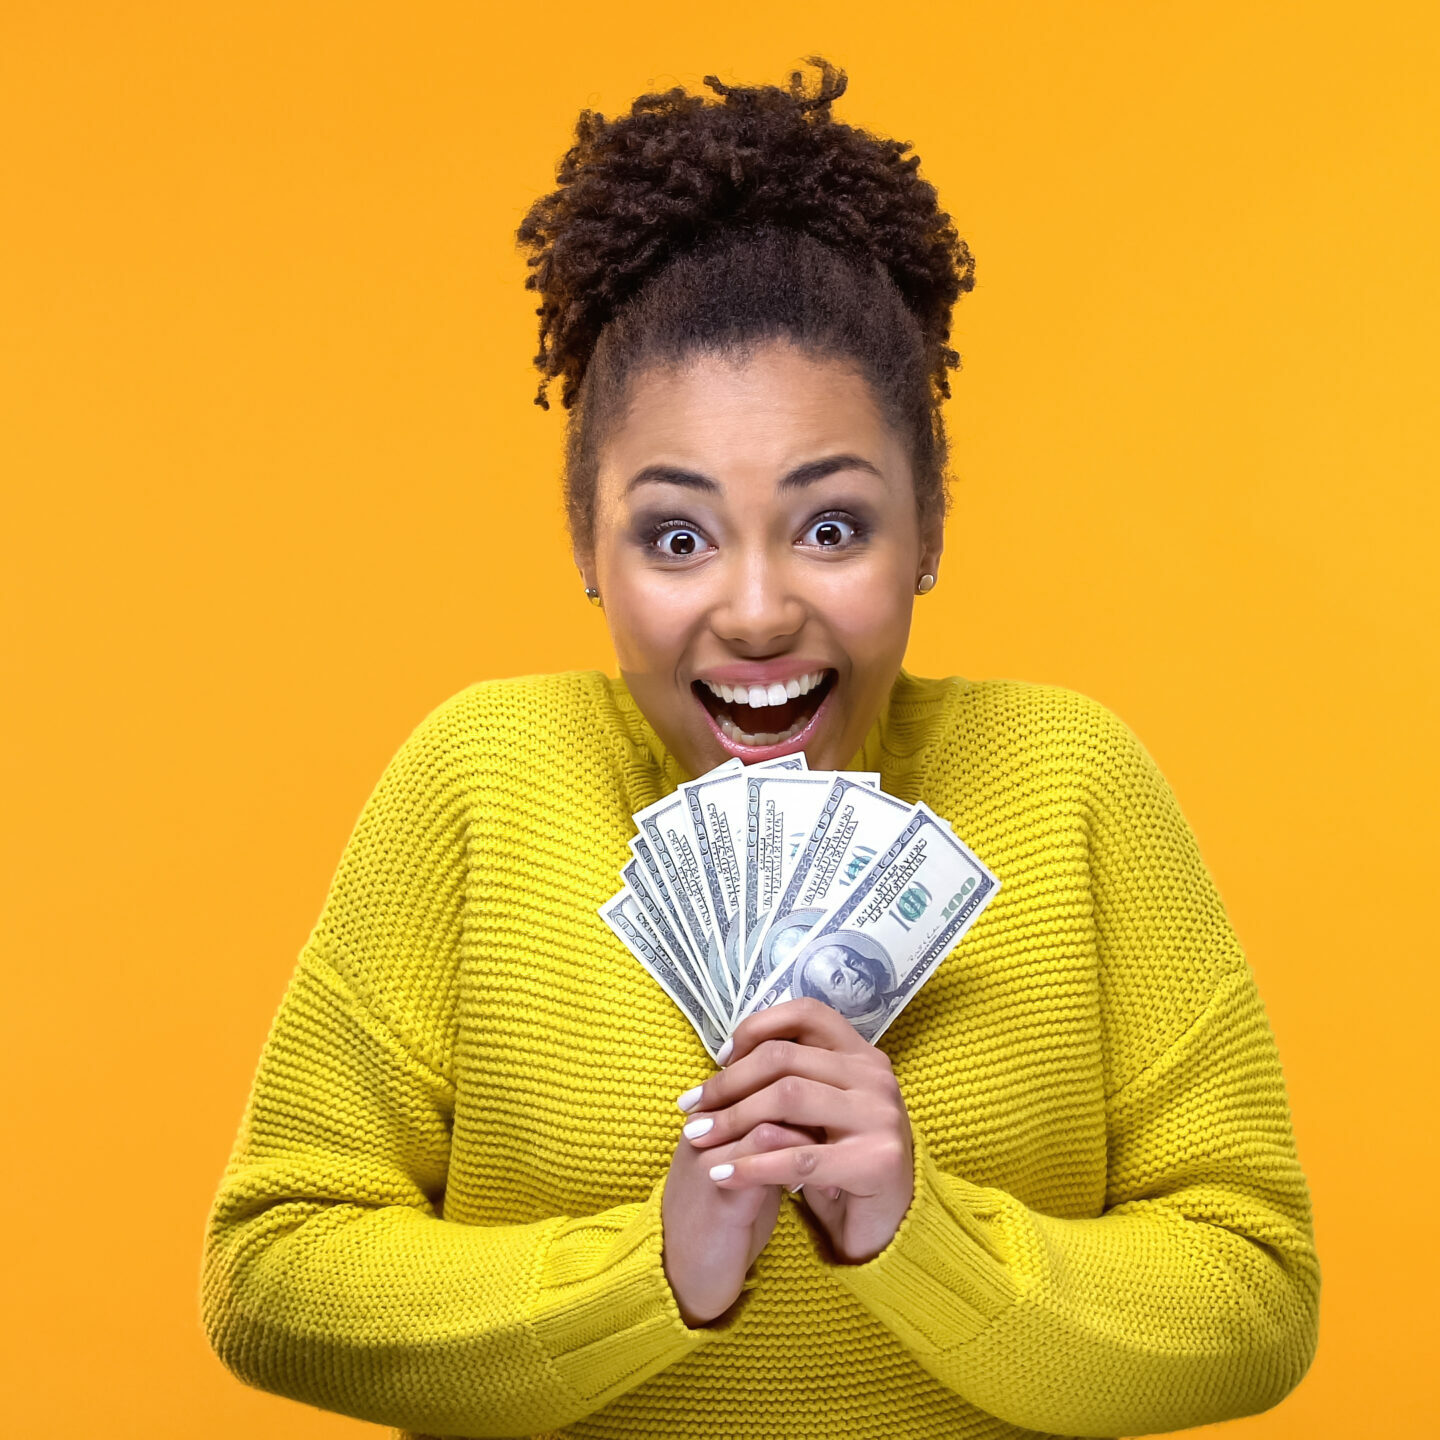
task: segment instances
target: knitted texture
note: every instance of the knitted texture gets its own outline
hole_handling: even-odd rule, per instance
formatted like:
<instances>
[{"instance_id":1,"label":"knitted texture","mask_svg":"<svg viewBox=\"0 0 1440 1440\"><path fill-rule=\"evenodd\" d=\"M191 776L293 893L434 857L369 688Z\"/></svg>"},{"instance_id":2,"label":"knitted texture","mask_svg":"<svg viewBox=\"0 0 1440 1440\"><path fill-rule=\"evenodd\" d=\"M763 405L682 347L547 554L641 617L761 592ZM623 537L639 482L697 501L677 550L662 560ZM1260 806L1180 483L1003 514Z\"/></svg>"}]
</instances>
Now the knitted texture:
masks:
<instances>
[{"instance_id":1,"label":"knitted texture","mask_svg":"<svg viewBox=\"0 0 1440 1440\"><path fill-rule=\"evenodd\" d=\"M211 1345L244 1382L417 1435L624 1437L924 1437L1123 1436L1178 1429L1258 1412L1287 1395L1316 1348L1319 1280L1307 1186L1295 1152L1282 1069L1253 977L1173 795L1135 736L1100 704L1053 687L902 676L852 767L879 770L889 793L930 804L1004 881L994 902L883 1037L916 1132L914 1202L887 1250L859 1267L831 1263L791 1198L743 1294L719 1325L687 1329L663 1275L660 1197L682 1118L674 1098L712 1070L691 1026L596 916L627 856L632 814L685 779L618 681L591 671L476 684L440 706L404 744L364 808L274 1021L207 1228L200 1304Z\"/></svg>"}]
</instances>

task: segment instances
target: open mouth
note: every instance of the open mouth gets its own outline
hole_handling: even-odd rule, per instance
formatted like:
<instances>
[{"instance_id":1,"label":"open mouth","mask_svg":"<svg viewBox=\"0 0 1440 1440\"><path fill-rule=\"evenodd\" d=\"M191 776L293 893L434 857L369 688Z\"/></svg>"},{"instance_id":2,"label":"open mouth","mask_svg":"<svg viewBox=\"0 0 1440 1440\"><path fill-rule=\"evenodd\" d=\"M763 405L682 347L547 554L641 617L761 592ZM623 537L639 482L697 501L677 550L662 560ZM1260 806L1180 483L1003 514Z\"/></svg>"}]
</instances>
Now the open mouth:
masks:
<instances>
[{"instance_id":1,"label":"open mouth","mask_svg":"<svg viewBox=\"0 0 1440 1440\"><path fill-rule=\"evenodd\" d=\"M836 681L836 670L819 670L781 684L736 686L697 680L691 686L722 736L733 745L749 749L782 745L801 736L814 720Z\"/></svg>"}]
</instances>

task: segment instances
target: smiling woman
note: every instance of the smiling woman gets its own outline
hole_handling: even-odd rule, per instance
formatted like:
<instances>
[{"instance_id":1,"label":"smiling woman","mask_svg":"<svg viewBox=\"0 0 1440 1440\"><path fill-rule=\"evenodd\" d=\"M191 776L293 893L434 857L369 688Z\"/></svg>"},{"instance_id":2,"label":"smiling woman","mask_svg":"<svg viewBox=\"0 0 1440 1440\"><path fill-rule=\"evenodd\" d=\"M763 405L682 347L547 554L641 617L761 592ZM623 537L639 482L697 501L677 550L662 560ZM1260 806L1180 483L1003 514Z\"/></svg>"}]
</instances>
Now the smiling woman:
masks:
<instances>
[{"instance_id":1,"label":"smiling woman","mask_svg":"<svg viewBox=\"0 0 1440 1440\"><path fill-rule=\"evenodd\" d=\"M734 755L749 764L803 749L814 768L843 768L857 753L901 669L919 577L939 569L939 525L923 534L906 447L884 418L856 366L773 339L745 353L702 353L635 376L623 421L613 424L600 453L593 536L580 546L580 566L603 597L624 682L666 746L692 774Z\"/></svg>"},{"instance_id":2,"label":"smiling woman","mask_svg":"<svg viewBox=\"0 0 1440 1440\"><path fill-rule=\"evenodd\" d=\"M405 743L366 804L275 1021L207 1231L202 1302L210 1343L245 1382L420 1435L1000 1437L1146 1434L1247 1415L1276 1403L1301 1379L1315 1351L1319 1273L1279 1060L1254 980L1173 795L1134 735L1094 701L1035 684L918 678L902 670L914 600L935 585L942 554L950 314L974 267L908 148L833 119L845 78L819 61L819 84L642 96L618 119L583 113L554 191L538 200L519 231L540 297L540 403L558 379L569 415L565 484L575 557L586 593L603 604L620 670L481 682L440 706ZM774 761L803 752L812 768L874 771L889 795L925 804L1001 878L1004 888L875 1046L856 1031L898 984L882 946L849 929L804 959L798 996L739 1022L714 1073L694 1032L599 920L639 812L717 763ZM764 943L788 954L821 912L799 908ZM914 923L919 885L873 902Z\"/></svg>"}]
</instances>

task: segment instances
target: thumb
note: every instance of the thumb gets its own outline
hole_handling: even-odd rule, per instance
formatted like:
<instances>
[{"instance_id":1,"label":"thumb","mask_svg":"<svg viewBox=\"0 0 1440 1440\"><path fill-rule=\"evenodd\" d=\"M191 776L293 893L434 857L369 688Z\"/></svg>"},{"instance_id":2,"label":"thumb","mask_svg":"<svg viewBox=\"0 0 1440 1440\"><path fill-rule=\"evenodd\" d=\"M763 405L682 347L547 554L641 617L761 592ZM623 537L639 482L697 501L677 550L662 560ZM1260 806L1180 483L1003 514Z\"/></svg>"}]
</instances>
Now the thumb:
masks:
<instances>
[{"instance_id":1,"label":"thumb","mask_svg":"<svg viewBox=\"0 0 1440 1440\"><path fill-rule=\"evenodd\" d=\"M824 1228L833 1236L844 1219L845 1199L842 1191L837 1187L811 1185L798 1190L798 1196Z\"/></svg>"}]
</instances>

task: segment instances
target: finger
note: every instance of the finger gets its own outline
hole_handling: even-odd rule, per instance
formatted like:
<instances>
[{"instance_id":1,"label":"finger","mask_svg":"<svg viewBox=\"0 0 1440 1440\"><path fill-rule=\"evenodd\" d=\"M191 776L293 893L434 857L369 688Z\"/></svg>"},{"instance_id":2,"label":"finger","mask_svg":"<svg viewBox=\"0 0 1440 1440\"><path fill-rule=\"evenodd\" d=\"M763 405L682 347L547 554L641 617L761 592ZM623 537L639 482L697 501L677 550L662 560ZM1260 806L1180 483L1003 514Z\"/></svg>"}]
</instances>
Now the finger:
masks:
<instances>
[{"instance_id":1,"label":"finger","mask_svg":"<svg viewBox=\"0 0 1440 1440\"><path fill-rule=\"evenodd\" d=\"M824 1143L823 1132L769 1122L763 1122L731 1142L708 1149L702 1154L693 1146L686 1147L687 1153L694 1153L697 1163L703 1161L706 1165L734 1159L741 1155L748 1155L789 1146Z\"/></svg>"},{"instance_id":2,"label":"finger","mask_svg":"<svg viewBox=\"0 0 1440 1440\"><path fill-rule=\"evenodd\" d=\"M704 1156L705 1162L709 1164L801 1145L812 1145L825 1142L823 1135L816 1131L770 1122L762 1122L737 1140L725 1146L710 1151Z\"/></svg>"},{"instance_id":3,"label":"finger","mask_svg":"<svg viewBox=\"0 0 1440 1440\"><path fill-rule=\"evenodd\" d=\"M718 1164L731 1163L743 1157L798 1145L812 1145L823 1142L824 1136L812 1131L766 1122L757 1126L734 1142L709 1151L692 1151L692 1163L702 1170L714 1168Z\"/></svg>"},{"instance_id":4,"label":"finger","mask_svg":"<svg viewBox=\"0 0 1440 1440\"><path fill-rule=\"evenodd\" d=\"M788 1074L811 1079L843 1089L855 1088L884 1075L894 1084L888 1057L870 1045L861 1052L832 1050L779 1038L762 1041L750 1052L681 1097L689 1114L719 1110Z\"/></svg>"},{"instance_id":5,"label":"finger","mask_svg":"<svg viewBox=\"0 0 1440 1440\"><path fill-rule=\"evenodd\" d=\"M843 1223L846 1206L846 1201L842 1198L844 1194L838 1187L829 1187L812 1184L798 1192L812 1215L829 1231Z\"/></svg>"},{"instance_id":6,"label":"finger","mask_svg":"<svg viewBox=\"0 0 1440 1440\"><path fill-rule=\"evenodd\" d=\"M741 1155L760 1153L800 1145L825 1144L824 1132L765 1122L761 1122L734 1144L703 1152L697 1151L697 1159L709 1167ZM796 1185L793 1190L798 1191L803 1187Z\"/></svg>"},{"instance_id":7,"label":"finger","mask_svg":"<svg viewBox=\"0 0 1440 1440\"><path fill-rule=\"evenodd\" d=\"M742 1189L758 1186L781 1185L793 1190L798 1186L834 1188L862 1198L878 1194L890 1172L886 1157L876 1153L876 1148L848 1140L832 1144L792 1146L714 1163L709 1168L710 1179L721 1189Z\"/></svg>"},{"instance_id":8,"label":"finger","mask_svg":"<svg viewBox=\"0 0 1440 1440\"><path fill-rule=\"evenodd\" d=\"M871 1096L793 1075L784 1075L775 1082L721 1110L691 1116L681 1131L692 1144L704 1149L732 1142L763 1122L823 1130L828 1134L853 1132L871 1123L877 1126L883 1121Z\"/></svg>"},{"instance_id":9,"label":"finger","mask_svg":"<svg viewBox=\"0 0 1440 1440\"><path fill-rule=\"evenodd\" d=\"M731 1037L731 1047L728 1053L721 1051L726 1064L730 1065L768 1039L789 1039L828 1050L850 1052L873 1048L838 1011L818 1000L807 996L783 1002L749 1016L736 1027Z\"/></svg>"}]
</instances>

